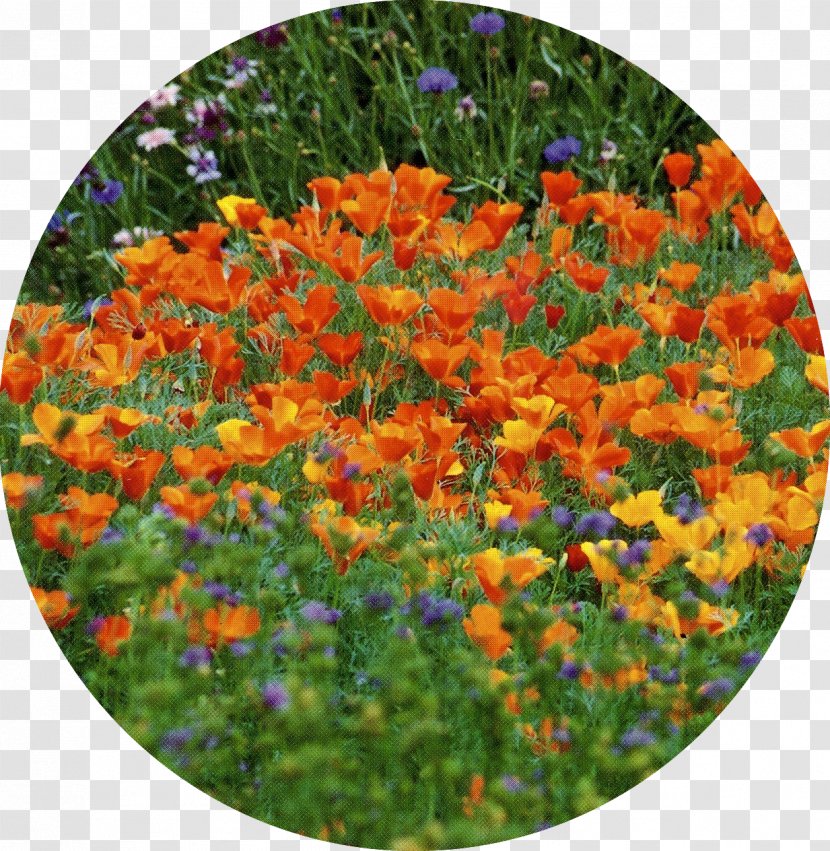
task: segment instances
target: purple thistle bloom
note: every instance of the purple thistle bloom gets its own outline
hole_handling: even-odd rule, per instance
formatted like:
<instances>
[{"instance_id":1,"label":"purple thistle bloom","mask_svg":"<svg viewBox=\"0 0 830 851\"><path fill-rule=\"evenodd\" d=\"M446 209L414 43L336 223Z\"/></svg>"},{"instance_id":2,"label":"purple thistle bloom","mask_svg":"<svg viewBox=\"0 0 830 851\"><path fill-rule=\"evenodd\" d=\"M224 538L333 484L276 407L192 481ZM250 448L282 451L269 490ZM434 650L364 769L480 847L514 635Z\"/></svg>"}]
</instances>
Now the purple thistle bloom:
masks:
<instances>
[{"instance_id":1,"label":"purple thistle bloom","mask_svg":"<svg viewBox=\"0 0 830 851\"><path fill-rule=\"evenodd\" d=\"M623 748L628 749L640 746L646 746L656 743L656 736L650 731L635 727L625 732L620 740L620 744Z\"/></svg>"},{"instance_id":2,"label":"purple thistle bloom","mask_svg":"<svg viewBox=\"0 0 830 851\"><path fill-rule=\"evenodd\" d=\"M423 93L442 94L458 87L458 80L456 76L446 69L438 67L429 67L419 77L417 83L419 90Z\"/></svg>"},{"instance_id":3,"label":"purple thistle bloom","mask_svg":"<svg viewBox=\"0 0 830 851\"><path fill-rule=\"evenodd\" d=\"M762 654L756 650L745 652L742 656L739 663L739 667L743 670L747 670L753 668L759 664L762 658Z\"/></svg>"},{"instance_id":4,"label":"purple thistle bloom","mask_svg":"<svg viewBox=\"0 0 830 851\"><path fill-rule=\"evenodd\" d=\"M560 670L557 675L557 679L570 680L576 680L579 676L581 672L581 667L574 662L569 660L562 662Z\"/></svg>"},{"instance_id":5,"label":"purple thistle bloom","mask_svg":"<svg viewBox=\"0 0 830 851\"><path fill-rule=\"evenodd\" d=\"M364 600L366 607L373 611L386 612L394 605L394 597L387 591L382 591L378 592L370 592L365 595Z\"/></svg>"},{"instance_id":6,"label":"purple thistle bloom","mask_svg":"<svg viewBox=\"0 0 830 851\"><path fill-rule=\"evenodd\" d=\"M210 664L212 657L212 653L208 647L200 645L191 645L179 656L179 665L186 668L193 667L202 667Z\"/></svg>"},{"instance_id":7,"label":"purple thistle bloom","mask_svg":"<svg viewBox=\"0 0 830 851\"><path fill-rule=\"evenodd\" d=\"M463 607L455 601L445 598L434 598L427 594L421 594L417 600L422 612L421 622L426 627L461 619L464 613Z\"/></svg>"},{"instance_id":8,"label":"purple thistle bloom","mask_svg":"<svg viewBox=\"0 0 830 851\"><path fill-rule=\"evenodd\" d=\"M579 535L592 534L603 538L608 536L617 525L617 519L607 511L595 511L587 514L578 520L575 529Z\"/></svg>"},{"instance_id":9,"label":"purple thistle bloom","mask_svg":"<svg viewBox=\"0 0 830 851\"><path fill-rule=\"evenodd\" d=\"M745 540L758 546L762 546L770 541L774 539L774 534L768 525L764 523L759 523L751 525L745 536Z\"/></svg>"},{"instance_id":10,"label":"purple thistle bloom","mask_svg":"<svg viewBox=\"0 0 830 851\"><path fill-rule=\"evenodd\" d=\"M276 565L274 569L274 573L277 578L285 578L289 573L289 567L285 562L281 562Z\"/></svg>"},{"instance_id":11,"label":"purple thistle bloom","mask_svg":"<svg viewBox=\"0 0 830 851\"><path fill-rule=\"evenodd\" d=\"M187 574L192 574L197 572L198 568L195 562L191 560L186 560L180 563L180 570Z\"/></svg>"},{"instance_id":12,"label":"purple thistle bloom","mask_svg":"<svg viewBox=\"0 0 830 851\"><path fill-rule=\"evenodd\" d=\"M289 706L290 698L288 693L284 685L277 681L271 681L263 687L261 693L263 702L268 709L279 710L285 710Z\"/></svg>"},{"instance_id":13,"label":"purple thistle bloom","mask_svg":"<svg viewBox=\"0 0 830 851\"><path fill-rule=\"evenodd\" d=\"M710 699L716 699L727 695L734 691L735 685L731 679L726 677L721 677L703 684L699 690L700 694Z\"/></svg>"},{"instance_id":14,"label":"purple thistle bloom","mask_svg":"<svg viewBox=\"0 0 830 851\"><path fill-rule=\"evenodd\" d=\"M694 500L684 493L678 499L673 513L683 525L688 524L703 517L705 513L701 504Z\"/></svg>"},{"instance_id":15,"label":"purple thistle bloom","mask_svg":"<svg viewBox=\"0 0 830 851\"><path fill-rule=\"evenodd\" d=\"M569 527L574 521L574 514L563 505L553 507L551 514L553 521L558 525L562 527Z\"/></svg>"},{"instance_id":16,"label":"purple thistle bloom","mask_svg":"<svg viewBox=\"0 0 830 851\"><path fill-rule=\"evenodd\" d=\"M473 31L481 35L487 36L491 36L503 30L505 26L505 19L500 15L494 12L485 12L475 15L470 21L470 26Z\"/></svg>"},{"instance_id":17,"label":"purple thistle bloom","mask_svg":"<svg viewBox=\"0 0 830 851\"><path fill-rule=\"evenodd\" d=\"M554 141L544 149L544 156L548 163L553 164L563 163L580 154L582 147L582 143L575 137L571 135L567 135Z\"/></svg>"},{"instance_id":18,"label":"purple thistle bloom","mask_svg":"<svg viewBox=\"0 0 830 851\"><path fill-rule=\"evenodd\" d=\"M264 88L260 93L260 101L265 104L271 103L272 99L272 94L270 89Z\"/></svg>"},{"instance_id":19,"label":"purple thistle bloom","mask_svg":"<svg viewBox=\"0 0 830 851\"><path fill-rule=\"evenodd\" d=\"M101 184L93 185L90 193L90 197L93 202L100 205L111 205L116 203L122 195L124 191L124 185L121 181L115 180L106 180Z\"/></svg>"},{"instance_id":20,"label":"purple thistle bloom","mask_svg":"<svg viewBox=\"0 0 830 851\"><path fill-rule=\"evenodd\" d=\"M161 744L162 749L169 751L175 751L180 750L193 738L193 729L189 727L184 727L172 730L168 732L162 737Z\"/></svg>"}]
</instances>

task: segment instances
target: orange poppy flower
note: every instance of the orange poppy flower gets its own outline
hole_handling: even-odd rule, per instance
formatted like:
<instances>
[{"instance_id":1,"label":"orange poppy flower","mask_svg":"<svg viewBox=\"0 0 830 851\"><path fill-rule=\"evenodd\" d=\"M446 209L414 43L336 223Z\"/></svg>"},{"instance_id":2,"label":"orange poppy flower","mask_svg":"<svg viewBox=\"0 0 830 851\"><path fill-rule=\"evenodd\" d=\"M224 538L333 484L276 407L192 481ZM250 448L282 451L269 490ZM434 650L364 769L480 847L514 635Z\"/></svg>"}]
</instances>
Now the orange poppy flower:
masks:
<instances>
[{"instance_id":1,"label":"orange poppy flower","mask_svg":"<svg viewBox=\"0 0 830 851\"><path fill-rule=\"evenodd\" d=\"M44 372L41 366L33 361L26 352L11 352L7 351L3 360L2 375L0 382L0 392L5 390L14 404L23 405L29 402L35 389L43 379Z\"/></svg>"},{"instance_id":2,"label":"orange poppy flower","mask_svg":"<svg viewBox=\"0 0 830 851\"><path fill-rule=\"evenodd\" d=\"M40 546L46 550L55 550L70 559L74 553L77 543L86 548L97 540L106 527L110 517L118 507L118 501L109 494L101 493L89 494L82 489L71 485L61 499L66 511L50 514L37 514L32 517L33 533Z\"/></svg>"},{"instance_id":3,"label":"orange poppy flower","mask_svg":"<svg viewBox=\"0 0 830 851\"><path fill-rule=\"evenodd\" d=\"M194 493L189 484L183 484L178 486L163 486L160 490L161 500L170 507L176 516L184 519L193 524L199 523L210 511L219 497L215 492L199 493Z\"/></svg>"},{"instance_id":4,"label":"orange poppy flower","mask_svg":"<svg viewBox=\"0 0 830 851\"><path fill-rule=\"evenodd\" d=\"M825 356L816 354L814 355L808 355L807 364L805 368L805 376L810 384L826 395L828 392L828 376Z\"/></svg>"},{"instance_id":5,"label":"orange poppy flower","mask_svg":"<svg viewBox=\"0 0 830 851\"><path fill-rule=\"evenodd\" d=\"M681 263L674 260L668 268L660 268L658 271L658 277L676 290L682 292L686 292L695 282L701 271L701 267L697 264L693 263Z\"/></svg>"},{"instance_id":6,"label":"orange poppy flower","mask_svg":"<svg viewBox=\"0 0 830 851\"><path fill-rule=\"evenodd\" d=\"M644 344L643 337L639 331L628 326L621 325L613 329L604 325L600 325L590 334L585 336L576 344L571 346L568 351L588 366L594 366L604 363L616 368L624 362L634 349Z\"/></svg>"},{"instance_id":7,"label":"orange poppy flower","mask_svg":"<svg viewBox=\"0 0 830 851\"><path fill-rule=\"evenodd\" d=\"M465 386L465 381L460 377L454 374L466 358L470 350L467 344L448 345L437 340L429 340L412 343L411 352L427 374L435 380L450 387L458 389Z\"/></svg>"},{"instance_id":8,"label":"orange poppy flower","mask_svg":"<svg viewBox=\"0 0 830 851\"><path fill-rule=\"evenodd\" d=\"M813 355L822 355L823 347L818 318L814 316L802 317L794 317L787 319L784 323L784 327L788 330L798 346L807 353Z\"/></svg>"},{"instance_id":9,"label":"orange poppy flower","mask_svg":"<svg viewBox=\"0 0 830 851\"><path fill-rule=\"evenodd\" d=\"M540 177L551 206L558 210L563 205L576 195L583 182L569 170L557 173L546 171L541 173Z\"/></svg>"},{"instance_id":10,"label":"orange poppy flower","mask_svg":"<svg viewBox=\"0 0 830 851\"><path fill-rule=\"evenodd\" d=\"M427 300L428 304L438 318L445 331L451 335L451 342L462 338L472 328L481 300L479 294L472 290L462 294L450 289L437 288L429 291Z\"/></svg>"},{"instance_id":11,"label":"orange poppy flower","mask_svg":"<svg viewBox=\"0 0 830 851\"><path fill-rule=\"evenodd\" d=\"M95 637L96 643L100 650L107 655L113 657L117 655L122 644L129 640L132 633L132 622L124 615L112 615L106 617L96 633Z\"/></svg>"},{"instance_id":12,"label":"orange poppy flower","mask_svg":"<svg viewBox=\"0 0 830 851\"><path fill-rule=\"evenodd\" d=\"M324 372L315 370L313 373L313 381L314 385L317 390L320 400L329 404L336 404L348 395L357 385L357 379L340 380L329 372Z\"/></svg>"},{"instance_id":13,"label":"orange poppy flower","mask_svg":"<svg viewBox=\"0 0 830 851\"><path fill-rule=\"evenodd\" d=\"M470 616L463 621L463 627L469 638L482 649L485 654L493 661L500 659L507 651L512 643L512 637L502 626L501 612L496 606L483 604L477 604L471 608Z\"/></svg>"},{"instance_id":14,"label":"orange poppy flower","mask_svg":"<svg viewBox=\"0 0 830 851\"><path fill-rule=\"evenodd\" d=\"M173 445L171 453L173 466L180 477L185 481L196 478L204 478L213 485L217 485L233 464L233 459L226 454L208 445L199 445L194 449L181 445Z\"/></svg>"},{"instance_id":15,"label":"orange poppy flower","mask_svg":"<svg viewBox=\"0 0 830 851\"><path fill-rule=\"evenodd\" d=\"M18 472L10 472L2 476L2 483L7 507L19 510L24 506L30 495L41 488L45 478L40 475L28 476Z\"/></svg>"},{"instance_id":16,"label":"orange poppy flower","mask_svg":"<svg viewBox=\"0 0 830 851\"><path fill-rule=\"evenodd\" d=\"M808 432L802 428L793 428L771 433L770 437L801 457L810 458L816 457L830 435L830 420L825 420L818 423Z\"/></svg>"},{"instance_id":17,"label":"orange poppy flower","mask_svg":"<svg viewBox=\"0 0 830 851\"><path fill-rule=\"evenodd\" d=\"M119 452L114 454L107 468L112 476L120 482L125 495L131 500L140 501L146 494L156 477L165 459L164 453L154 450L146 450L136 446L129 452Z\"/></svg>"},{"instance_id":18,"label":"orange poppy flower","mask_svg":"<svg viewBox=\"0 0 830 851\"><path fill-rule=\"evenodd\" d=\"M344 575L350 566L378 539L380 533L378 529L371 527L363 526L351 517L342 516L324 523L319 521L313 521L310 526L311 531L320 539L327 553L335 566L338 575Z\"/></svg>"},{"instance_id":19,"label":"orange poppy flower","mask_svg":"<svg viewBox=\"0 0 830 851\"><path fill-rule=\"evenodd\" d=\"M391 202L391 198L388 193L383 193L375 191L366 191L358 194L355 198L341 201L340 208L355 227L367 236L372 236L388 218Z\"/></svg>"},{"instance_id":20,"label":"orange poppy flower","mask_svg":"<svg viewBox=\"0 0 830 851\"><path fill-rule=\"evenodd\" d=\"M70 596L64 590L43 591L45 590L33 586L30 590L47 625L51 630L60 629L67 625L77 614L80 610L80 606L72 606Z\"/></svg>"},{"instance_id":21,"label":"orange poppy flower","mask_svg":"<svg viewBox=\"0 0 830 851\"><path fill-rule=\"evenodd\" d=\"M524 209L522 205L514 202L499 204L489 199L481 207L473 208L472 222L483 222L486 226L491 235L491 240L483 247L487 250L494 251L500 247L509 232L519 219Z\"/></svg>"},{"instance_id":22,"label":"orange poppy flower","mask_svg":"<svg viewBox=\"0 0 830 851\"><path fill-rule=\"evenodd\" d=\"M279 370L289 376L295 376L299 374L308 362L315 354L314 346L301 340L294 340L287 338L281 340L282 347L282 351L279 363Z\"/></svg>"},{"instance_id":23,"label":"orange poppy flower","mask_svg":"<svg viewBox=\"0 0 830 851\"><path fill-rule=\"evenodd\" d=\"M335 333L328 333L320 335L316 341L319 348L329 359L335 365L345 369L359 355L363 348L363 334L359 331L355 331L346 336Z\"/></svg>"},{"instance_id":24,"label":"orange poppy flower","mask_svg":"<svg viewBox=\"0 0 830 851\"><path fill-rule=\"evenodd\" d=\"M467 260L474 254L492 244L494 238L488 226L482 220L475 220L466 225L449 222L435 222L431 227L431 236L424 245L424 253L450 257L460 260Z\"/></svg>"},{"instance_id":25,"label":"orange poppy flower","mask_svg":"<svg viewBox=\"0 0 830 851\"><path fill-rule=\"evenodd\" d=\"M511 589L520 590L527 586L533 580L547 571L552 563L552 559L543 557L541 550L531 549L519 554L507 556L494 547L475 554L469 559L485 594L490 602L498 606L502 605L507 599Z\"/></svg>"},{"instance_id":26,"label":"orange poppy flower","mask_svg":"<svg viewBox=\"0 0 830 851\"><path fill-rule=\"evenodd\" d=\"M589 293L597 293L602 289L610 274L610 269L594 265L578 252L572 252L565 257L564 268L570 279L579 289Z\"/></svg>"},{"instance_id":27,"label":"orange poppy flower","mask_svg":"<svg viewBox=\"0 0 830 851\"><path fill-rule=\"evenodd\" d=\"M317 258L325 263L343 280L349 283L353 283L363 278L368 272L383 256L383 251L376 251L364 256L363 251L364 239L352 234L344 234L340 242L339 251L332 248L321 247L316 253Z\"/></svg>"},{"instance_id":28,"label":"orange poppy flower","mask_svg":"<svg viewBox=\"0 0 830 851\"><path fill-rule=\"evenodd\" d=\"M202 623L209 636L208 646L215 647L222 642L230 643L248 638L254 635L259 631L261 624L260 612L257 608L244 605L232 606L221 603L216 607L208 610L203 616Z\"/></svg>"},{"instance_id":29,"label":"orange poppy flower","mask_svg":"<svg viewBox=\"0 0 830 851\"><path fill-rule=\"evenodd\" d=\"M354 289L363 303L369 315L378 325L387 326L402 325L416 313L424 303L422 298L417 292L401 287L390 288L385 286L371 287L364 285L359 285Z\"/></svg>"},{"instance_id":30,"label":"orange poppy flower","mask_svg":"<svg viewBox=\"0 0 830 851\"><path fill-rule=\"evenodd\" d=\"M667 175L670 184L676 188L685 187L689 182L695 163L693 158L689 155L685 153L673 153L666 156L663 161L663 165Z\"/></svg>"},{"instance_id":31,"label":"orange poppy flower","mask_svg":"<svg viewBox=\"0 0 830 851\"><path fill-rule=\"evenodd\" d=\"M333 286L318 285L307 292L305 303L301 305L298 299L292 295L285 294L278 297L277 302L280 308L285 314L288 321L298 332L316 337L329 322L340 311L340 306L335 299L337 289Z\"/></svg>"}]
</instances>

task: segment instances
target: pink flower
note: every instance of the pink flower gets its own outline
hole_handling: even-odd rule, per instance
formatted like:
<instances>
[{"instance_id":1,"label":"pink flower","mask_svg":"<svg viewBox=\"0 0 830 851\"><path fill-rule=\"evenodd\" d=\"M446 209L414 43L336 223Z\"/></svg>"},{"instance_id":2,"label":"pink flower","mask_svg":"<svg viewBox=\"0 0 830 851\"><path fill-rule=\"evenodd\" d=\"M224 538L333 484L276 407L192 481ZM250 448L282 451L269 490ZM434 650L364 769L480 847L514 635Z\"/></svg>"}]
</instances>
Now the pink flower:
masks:
<instances>
[{"instance_id":1,"label":"pink flower","mask_svg":"<svg viewBox=\"0 0 830 851\"><path fill-rule=\"evenodd\" d=\"M147 101L147 105L154 110L160 109L167 106L175 106L178 101L179 97L180 86L173 83L158 90L149 97Z\"/></svg>"},{"instance_id":2,"label":"pink flower","mask_svg":"<svg viewBox=\"0 0 830 851\"><path fill-rule=\"evenodd\" d=\"M175 132L166 128L158 127L147 131L139 135L136 139L137 145L148 152L161 146L175 141Z\"/></svg>"}]
</instances>

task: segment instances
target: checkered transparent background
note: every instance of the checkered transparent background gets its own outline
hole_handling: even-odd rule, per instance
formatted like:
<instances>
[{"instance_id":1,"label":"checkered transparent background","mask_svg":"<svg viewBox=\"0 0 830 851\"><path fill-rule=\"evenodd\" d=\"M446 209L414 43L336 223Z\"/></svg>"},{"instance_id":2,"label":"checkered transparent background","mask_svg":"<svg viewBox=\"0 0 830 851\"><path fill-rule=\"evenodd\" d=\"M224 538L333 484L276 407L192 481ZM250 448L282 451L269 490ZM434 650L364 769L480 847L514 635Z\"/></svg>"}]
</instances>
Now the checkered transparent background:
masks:
<instances>
[{"instance_id":1,"label":"checkered transparent background","mask_svg":"<svg viewBox=\"0 0 830 851\"><path fill-rule=\"evenodd\" d=\"M740 155L778 212L806 272L828 345L830 341L830 55L830 0L512 0L488 5L530 14L581 32L640 64L692 105ZM343 3L298 0L4 0L0 20L0 329L7 329L25 268L50 216L89 155L148 94L212 51L270 23ZM779 636L747 686L694 745L649 780L599 810L537 836L509 843L513 851L555 848L652 851L735 849L830 850L830 575L830 523L822 521L807 577ZM0 844L5 851L140 848L275 849L286 851L325 845L277 830L226 808L174 776L140 748L104 713L60 654L29 595L4 512L0 512Z\"/></svg>"}]
</instances>

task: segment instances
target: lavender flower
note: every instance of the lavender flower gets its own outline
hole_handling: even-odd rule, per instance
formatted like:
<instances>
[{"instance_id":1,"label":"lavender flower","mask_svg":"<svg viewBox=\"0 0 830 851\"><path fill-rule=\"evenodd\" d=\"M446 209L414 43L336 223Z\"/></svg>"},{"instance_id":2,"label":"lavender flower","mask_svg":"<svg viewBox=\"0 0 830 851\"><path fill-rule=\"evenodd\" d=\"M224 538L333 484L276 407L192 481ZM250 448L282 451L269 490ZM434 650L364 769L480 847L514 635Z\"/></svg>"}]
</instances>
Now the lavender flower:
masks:
<instances>
[{"instance_id":1,"label":"lavender flower","mask_svg":"<svg viewBox=\"0 0 830 851\"><path fill-rule=\"evenodd\" d=\"M289 566L284 562L279 562L274 569L274 574L276 577L281 579L286 577L289 573Z\"/></svg>"},{"instance_id":2,"label":"lavender flower","mask_svg":"<svg viewBox=\"0 0 830 851\"><path fill-rule=\"evenodd\" d=\"M579 676L581 672L581 667L574 662L569 660L563 662L557 675L557 679L570 680L576 680Z\"/></svg>"},{"instance_id":3,"label":"lavender flower","mask_svg":"<svg viewBox=\"0 0 830 851\"><path fill-rule=\"evenodd\" d=\"M122 195L124 191L124 185L121 181L115 180L107 180L100 184L93 185L90 191L90 197L93 202L100 205L108 206L116 203Z\"/></svg>"},{"instance_id":4,"label":"lavender flower","mask_svg":"<svg viewBox=\"0 0 830 851\"><path fill-rule=\"evenodd\" d=\"M112 527L106 527L101 535L99 539L99 543L107 544L110 543L117 543L124 539L124 533L122 530Z\"/></svg>"},{"instance_id":5,"label":"lavender flower","mask_svg":"<svg viewBox=\"0 0 830 851\"><path fill-rule=\"evenodd\" d=\"M770 541L774 539L774 534L768 525L764 523L758 523L750 526L745 536L745 540L757 546L762 546Z\"/></svg>"},{"instance_id":6,"label":"lavender flower","mask_svg":"<svg viewBox=\"0 0 830 851\"><path fill-rule=\"evenodd\" d=\"M510 516L500 518L497 522L496 527L499 532L510 534L517 532L519 529L519 524L517 518Z\"/></svg>"},{"instance_id":7,"label":"lavender flower","mask_svg":"<svg viewBox=\"0 0 830 851\"><path fill-rule=\"evenodd\" d=\"M277 681L271 681L262 688L261 693L264 705L270 709L282 711L288 708L290 701L289 695L284 685Z\"/></svg>"},{"instance_id":8,"label":"lavender flower","mask_svg":"<svg viewBox=\"0 0 830 851\"><path fill-rule=\"evenodd\" d=\"M616 526L617 520L610 512L604 511L595 511L585 515L577 521L575 529L578 535L592 534L602 538L607 537L613 530Z\"/></svg>"},{"instance_id":9,"label":"lavender flower","mask_svg":"<svg viewBox=\"0 0 830 851\"><path fill-rule=\"evenodd\" d=\"M176 751L180 750L192 739L194 732L192 728L188 727L183 727L171 730L162 737L161 744L162 749L168 751Z\"/></svg>"},{"instance_id":10,"label":"lavender flower","mask_svg":"<svg viewBox=\"0 0 830 851\"><path fill-rule=\"evenodd\" d=\"M650 731L635 727L625 732L620 740L620 744L623 748L628 749L640 746L647 746L656 743L656 736Z\"/></svg>"},{"instance_id":11,"label":"lavender flower","mask_svg":"<svg viewBox=\"0 0 830 851\"><path fill-rule=\"evenodd\" d=\"M187 574L192 574L197 572L198 568L195 562L191 560L183 560L180 565L180 570Z\"/></svg>"},{"instance_id":12,"label":"lavender flower","mask_svg":"<svg viewBox=\"0 0 830 851\"><path fill-rule=\"evenodd\" d=\"M698 502L692 499L686 494L681 494L678 499L673 513L679 520L681 524L688 524L703 517L705 513L702 505Z\"/></svg>"},{"instance_id":13,"label":"lavender flower","mask_svg":"<svg viewBox=\"0 0 830 851\"><path fill-rule=\"evenodd\" d=\"M470 21L470 28L478 34L486 36L492 36L503 30L505 26L505 19L500 15L494 12L483 12L474 16Z\"/></svg>"},{"instance_id":14,"label":"lavender flower","mask_svg":"<svg viewBox=\"0 0 830 851\"><path fill-rule=\"evenodd\" d=\"M630 545L626 551L620 553L617 560L621 567L630 567L640 565L645 561L650 552L650 542L646 540L636 540Z\"/></svg>"},{"instance_id":15,"label":"lavender flower","mask_svg":"<svg viewBox=\"0 0 830 851\"><path fill-rule=\"evenodd\" d=\"M522 780L514 775L503 775L501 779L504 789L509 792L514 793L521 791L526 787Z\"/></svg>"},{"instance_id":16,"label":"lavender flower","mask_svg":"<svg viewBox=\"0 0 830 851\"><path fill-rule=\"evenodd\" d=\"M628 615L628 611L626 607L622 605L616 605L612 611L612 619L617 622L623 622L627 619Z\"/></svg>"},{"instance_id":17,"label":"lavender flower","mask_svg":"<svg viewBox=\"0 0 830 851\"><path fill-rule=\"evenodd\" d=\"M186 668L195 667L203 667L210 664L212 657L212 653L208 647L200 645L191 645L179 656L179 665Z\"/></svg>"},{"instance_id":18,"label":"lavender flower","mask_svg":"<svg viewBox=\"0 0 830 851\"><path fill-rule=\"evenodd\" d=\"M301 615L308 621L330 624L334 624L341 617L342 613L335 609L329 609L324 603L317 601L310 601L303 606L300 610Z\"/></svg>"},{"instance_id":19,"label":"lavender flower","mask_svg":"<svg viewBox=\"0 0 830 851\"><path fill-rule=\"evenodd\" d=\"M98 615L91 619L85 628L85 634L92 636L96 635L103 625L106 619L102 616Z\"/></svg>"},{"instance_id":20,"label":"lavender flower","mask_svg":"<svg viewBox=\"0 0 830 851\"><path fill-rule=\"evenodd\" d=\"M752 650L743 654L739 662L739 667L743 670L747 670L758 665L762 658L762 654L756 650Z\"/></svg>"},{"instance_id":21,"label":"lavender flower","mask_svg":"<svg viewBox=\"0 0 830 851\"><path fill-rule=\"evenodd\" d=\"M714 700L727 695L734 691L735 685L731 679L726 677L721 677L703 684L699 689L699 693L703 696Z\"/></svg>"},{"instance_id":22,"label":"lavender flower","mask_svg":"<svg viewBox=\"0 0 830 851\"><path fill-rule=\"evenodd\" d=\"M582 144L578 139L571 135L567 135L554 141L544 149L544 156L547 161L552 164L557 164L565 162L574 157L579 155L582 148Z\"/></svg>"},{"instance_id":23,"label":"lavender flower","mask_svg":"<svg viewBox=\"0 0 830 851\"><path fill-rule=\"evenodd\" d=\"M458 87L458 80L456 76L446 69L438 67L429 67L419 77L417 83L419 90L423 93L442 94Z\"/></svg>"},{"instance_id":24,"label":"lavender flower","mask_svg":"<svg viewBox=\"0 0 830 851\"><path fill-rule=\"evenodd\" d=\"M373 611L386 612L394 605L394 597L387 591L382 591L378 592L370 592L365 595L364 600L366 607Z\"/></svg>"},{"instance_id":25,"label":"lavender flower","mask_svg":"<svg viewBox=\"0 0 830 851\"><path fill-rule=\"evenodd\" d=\"M458 602L445 598L435 598L423 592L417 600L422 612L421 622L426 627L462 619L464 612L463 608Z\"/></svg>"},{"instance_id":26,"label":"lavender flower","mask_svg":"<svg viewBox=\"0 0 830 851\"><path fill-rule=\"evenodd\" d=\"M552 520L558 525L565 528L570 526L574 521L574 516L572 512L564 506L555 506L551 512Z\"/></svg>"}]
</instances>

